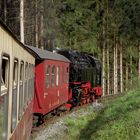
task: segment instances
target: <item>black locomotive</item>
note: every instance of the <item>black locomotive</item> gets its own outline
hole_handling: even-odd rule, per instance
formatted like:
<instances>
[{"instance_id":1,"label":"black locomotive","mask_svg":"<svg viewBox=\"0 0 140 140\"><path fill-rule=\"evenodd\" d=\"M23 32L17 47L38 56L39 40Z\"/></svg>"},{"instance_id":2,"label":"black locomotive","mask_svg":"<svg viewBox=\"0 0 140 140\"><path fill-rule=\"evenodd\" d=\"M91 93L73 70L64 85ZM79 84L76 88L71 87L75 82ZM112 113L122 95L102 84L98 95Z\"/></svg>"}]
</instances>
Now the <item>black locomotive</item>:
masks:
<instances>
[{"instance_id":1,"label":"black locomotive","mask_svg":"<svg viewBox=\"0 0 140 140\"><path fill-rule=\"evenodd\" d=\"M91 55L90 55L86 53L82 53L75 51L59 51L57 52L61 54L62 55L63 55L68 58L71 62L70 67L70 82L85 82L89 81L91 84L91 86L101 86L101 65L100 61Z\"/></svg>"},{"instance_id":2,"label":"black locomotive","mask_svg":"<svg viewBox=\"0 0 140 140\"><path fill-rule=\"evenodd\" d=\"M69 86L72 93L71 94L72 97L69 99L72 99L68 102L74 106L75 106L80 103L85 103L90 101L96 98L101 96L102 92L101 85L101 65L100 61L91 55L86 53L76 52L78 51L72 51L60 50L57 52L66 57L71 61L70 66L70 77L69 81L70 85Z\"/></svg>"}]
</instances>

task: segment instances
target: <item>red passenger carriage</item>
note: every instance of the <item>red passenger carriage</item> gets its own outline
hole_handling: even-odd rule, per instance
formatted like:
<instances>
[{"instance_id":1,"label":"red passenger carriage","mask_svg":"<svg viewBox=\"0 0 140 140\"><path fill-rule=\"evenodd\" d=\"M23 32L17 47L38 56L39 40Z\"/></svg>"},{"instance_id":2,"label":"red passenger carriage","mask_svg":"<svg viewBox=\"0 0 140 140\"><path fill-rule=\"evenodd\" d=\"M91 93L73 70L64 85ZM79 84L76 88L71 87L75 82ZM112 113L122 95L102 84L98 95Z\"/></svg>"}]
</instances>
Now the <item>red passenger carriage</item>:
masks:
<instances>
[{"instance_id":1,"label":"red passenger carriage","mask_svg":"<svg viewBox=\"0 0 140 140\"><path fill-rule=\"evenodd\" d=\"M34 105L34 111L35 115L39 116L39 119L43 117L46 114L52 111L57 111L58 108L64 105L68 101L69 87L68 82L69 84L69 65L70 61L65 57L59 54L47 51L33 47L29 46L27 47L36 55L35 74L35 86Z\"/></svg>"}]
</instances>

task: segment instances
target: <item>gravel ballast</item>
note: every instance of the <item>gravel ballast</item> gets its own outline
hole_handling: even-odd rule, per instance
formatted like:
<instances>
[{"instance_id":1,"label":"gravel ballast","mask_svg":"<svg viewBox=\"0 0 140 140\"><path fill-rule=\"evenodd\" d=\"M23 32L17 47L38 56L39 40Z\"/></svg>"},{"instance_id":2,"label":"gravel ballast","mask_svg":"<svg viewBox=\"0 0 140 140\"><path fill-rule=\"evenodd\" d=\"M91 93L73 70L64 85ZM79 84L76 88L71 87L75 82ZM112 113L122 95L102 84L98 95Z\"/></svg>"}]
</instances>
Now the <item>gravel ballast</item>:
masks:
<instances>
[{"instance_id":1,"label":"gravel ballast","mask_svg":"<svg viewBox=\"0 0 140 140\"><path fill-rule=\"evenodd\" d=\"M74 111L71 112L73 113L69 113L61 117L57 118L55 122L51 123L50 123L44 127L39 131L35 137L36 138L31 138L34 140L57 140L61 139L61 137L65 136L65 132L66 133L68 129L66 125L65 124L65 120L70 118L71 119L75 119L75 120L81 117L83 117L89 114L94 111L100 110L103 106L102 104L96 103L91 103L93 104L89 105L83 107L78 110Z\"/></svg>"}]
</instances>

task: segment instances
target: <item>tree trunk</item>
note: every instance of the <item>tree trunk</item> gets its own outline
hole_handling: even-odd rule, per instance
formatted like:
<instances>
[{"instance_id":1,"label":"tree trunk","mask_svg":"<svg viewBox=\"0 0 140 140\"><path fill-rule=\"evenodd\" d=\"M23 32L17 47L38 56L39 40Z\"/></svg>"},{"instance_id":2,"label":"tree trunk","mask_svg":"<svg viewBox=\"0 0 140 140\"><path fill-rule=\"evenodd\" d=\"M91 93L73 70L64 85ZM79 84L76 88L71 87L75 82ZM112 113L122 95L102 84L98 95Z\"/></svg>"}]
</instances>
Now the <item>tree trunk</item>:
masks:
<instances>
[{"instance_id":1,"label":"tree trunk","mask_svg":"<svg viewBox=\"0 0 140 140\"><path fill-rule=\"evenodd\" d=\"M24 43L24 0L20 0L20 38L22 43Z\"/></svg>"},{"instance_id":2,"label":"tree trunk","mask_svg":"<svg viewBox=\"0 0 140 140\"><path fill-rule=\"evenodd\" d=\"M36 0L35 3L36 12L35 23L35 37L36 47L38 48L39 47L39 43L38 32L38 2L37 1L39 0Z\"/></svg>"},{"instance_id":3,"label":"tree trunk","mask_svg":"<svg viewBox=\"0 0 140 140\"><path fill-rule=\"evenodd\" d=\"M107 35L106 39L107 39L106 43L107 49L106 47L107 51L107 93L109 96L110 92L110 64L109 66L110 62L109 64L110 59L108 58L110 58L109 51L109 37L107 33L106 37ZM106 16L106 27L107 29L106 29L108 33L108 29L109 29L108 26L108 16L109 12L108 5L109 7L108 2L108 0L106 1L107 5Z\"/></svg>"},{"instance_id":4,"label":"tree trunk","mask_svg":"<svg viewBox=\"0 0 140 140\"><path fill-rule=\"evenodd\" d=\"M114 76L114 83L113 81L114 87L113 85L114 89L113 87L114 91L114 94L116 94L116 59L115 61L116 57L116 46L115 42L116 44L115 38L116 40L115 31L114 34L114 61L113 59L114 63L114 73L113 78Z\"/></svg>"},{"instance_id":5,"label":"tree trunk","mask_svg":"<svg viewBox=\"0 0 140 140\"><path fill-rule=\"evenodd\" d=\"M132 80L133 76L132 65L132 56L130 56L130 85L132 88L132 82L133 78Z\"/></svg>"},{"instance_id":6,"label":"tree trunk","mask_svg":"<svg viewBox=\"0 0 140 140\"><path fill-rule=\"evenodd\" d=\"M139 80L140 78L140 44L139 46L139 62L138 66L139 64L138 70Z\"/></svg>"},{"instance_id":7,"label":"tree trunk","mask_svg":"<svg viewBox=\"0 0 140 140\"><path fill-rule=\"evenodd\" d=\"M114 79L113 83L114 85L114 89L113 87L114 91L114 94L116 94L116 85L115 87L116 82L115 79L116 81L115 74L115 68L116 70L115 65L116 67L115 62L115 45L114 48L114 71L113 78L114 76L113 80Z\"/></svg>"},{"instance_id":8,"label":"tree trunk","mask_svg":"<svg viewBox=\"0 0 140 140\"><path fill-rule=\"evenodd\" d=\"M123 90L123 73L122 60L122 45L120 45L120 91L122 94Z\"/></svg>"},{"instance_id":9,"label":"tree trunk","mask_svg":"<svg viewBox=\"0 0 140 140\"><path fill-rule=\"evenodd\" d=\"M105 27L103 24L103 33L102 31L103 39L103 45L102 54L103 52L102 59L102 84L103 92L103 96L104 96L106 91L106 87L105 74L105 49L106 45L105 38ZM105 22L104 16L103 18L103 22Z\"/></svg>"},{"instance_id":10,"label":"tree trunk","mask_svg":"<svg viewBox=\"0 0 140 140\"><path fill-rule=\"evenodd\" d=\"M118 91L118 64L117 66L118 62L118 46L116 42L115 49L115 90L117 95Z\"/></svg>"},{"instance_id":11,"label":"tree trunk","mask_svg":"<svg viewBox=\"0 0 140 140\"><path fill-rule=\"evenodd\" d=\"M126 73L125 84L126 82L125 87L125 91L129 90L128 89L128 64L126 64Z\"/></svg>"},{"instance_id":12,"label":"tree trunk","mask_svg":"<svg viewBox=\"0 0 140 140\"><path fill-rule=\"evenodd\" d=\"M40 41L41 45L41 48L44 49L44 45L43 38L44 34L43 36L44 32L44 14L43 16L44 11L43 13L44 10L43 5L44 7L43 3L44 4L43 0L41 0L41 26L40 24L41 28L41 43Z\"/></svg>"},{"instance_id":13,"label":"tree trunk","mask_svg":"<svg viewBox=\"0 0 140 140\"><path fill-rule=\"evenodd\" d=\"M110 71L109 58L109 48L107 46L107 94L110 94Z\"/></svg>"},{"instance_id":14,"label":"tree trunk","mask_svg":"<svg viewBox=\"0 0 140 140\"><path fill-rule=\"evenodd\" d=\"M103 97L105 94L105 47L103 42L103 45L102 54L103 52L102 57L102 83L103 93Z\"/></svg>"}]
</instances>

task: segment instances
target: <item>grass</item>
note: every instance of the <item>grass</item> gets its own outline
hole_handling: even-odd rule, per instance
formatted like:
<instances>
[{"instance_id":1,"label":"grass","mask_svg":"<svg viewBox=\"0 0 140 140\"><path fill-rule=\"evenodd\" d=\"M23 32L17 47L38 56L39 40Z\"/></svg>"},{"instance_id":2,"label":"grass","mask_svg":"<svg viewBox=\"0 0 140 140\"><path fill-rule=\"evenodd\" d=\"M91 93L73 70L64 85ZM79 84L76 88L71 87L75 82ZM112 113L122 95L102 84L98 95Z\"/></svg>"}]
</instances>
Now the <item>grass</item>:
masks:
<instances>
[{"instance_id":1,"label":"grass","mask_svg":"<svg viewBox=\"0 0 140 140\"><path fill-rule=\"evenodd\" d=\"M67 139L71 139L69 140L74 139L76 140L78 138L76 137L80 135L80 131L78 130L84 129L85 126L89 124L87 123L94 118L95 118L95 113L91 113L91 114L85 117L81 117L77 120L78 119L68 119L66 120L66 124L68 127L68 135L69 135Z\"/></svg>"},{"instance_id":2,"label":"grass","mask_svg":"<svg viewBox=\"0 0 140 140\"><path fill-rule=\"evenodd\" d=\"M118 98L112 102L107 103L105 108L97 112L92 112L88 115L84 117L81 117L77 119L67 119L66 122L67 127L68 125L67 138L69 140L140 140L140 89L138 89L129 92L123 96Z\"/></svg>"}]
</instances>

